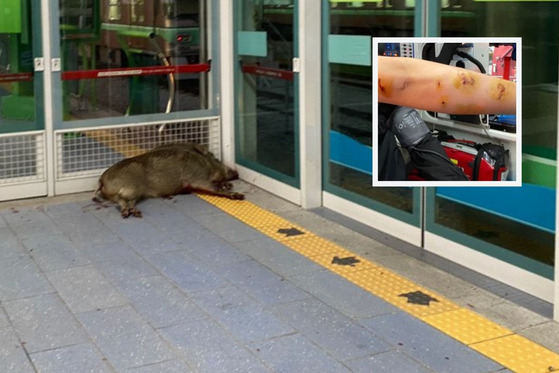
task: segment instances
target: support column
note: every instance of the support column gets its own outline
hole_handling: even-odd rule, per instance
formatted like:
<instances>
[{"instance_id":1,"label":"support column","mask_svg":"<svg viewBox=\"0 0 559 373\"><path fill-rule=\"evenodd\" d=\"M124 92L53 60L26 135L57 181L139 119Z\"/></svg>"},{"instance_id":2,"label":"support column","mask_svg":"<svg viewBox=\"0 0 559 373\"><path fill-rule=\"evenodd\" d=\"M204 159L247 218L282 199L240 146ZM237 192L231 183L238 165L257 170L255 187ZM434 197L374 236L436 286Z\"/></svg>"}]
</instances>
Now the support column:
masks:
<instances>
[{"instance_id":1,"label":"support column","mask_svg":"<svg viewBox=\"0 0 559 373\"><path fill-rule=\"evenodd\" d=\"M322 146L321 87L321 58L322 54L321 45L321 15L320 2L299 1L299 60L300 64L299 85L299 101L300 109L299 113L300 133L300 170L301 192L301 206L307 209L322 206Z\"/></svg>"}]
</instances>

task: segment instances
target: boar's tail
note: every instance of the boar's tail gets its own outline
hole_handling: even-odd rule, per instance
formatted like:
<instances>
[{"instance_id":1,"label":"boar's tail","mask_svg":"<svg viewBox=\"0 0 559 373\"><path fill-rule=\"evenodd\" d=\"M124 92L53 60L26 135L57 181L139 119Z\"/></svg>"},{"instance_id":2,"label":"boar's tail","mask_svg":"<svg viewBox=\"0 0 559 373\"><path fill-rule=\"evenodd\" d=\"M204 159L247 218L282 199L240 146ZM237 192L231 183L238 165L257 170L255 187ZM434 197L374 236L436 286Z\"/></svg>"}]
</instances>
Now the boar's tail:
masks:
<instances>
[{"instance_id":1,"label":"boar's tail","mask_svg":"<svg viewBox=\"0 0 559 373\"><path fill-rule=\"evenodd\" d=\"M102 180L99 180L98 185L95 191L93 196L92 201L97 202L102 202L103 200L103 194L102 192L103 184Z\"/></svg>"}]
</instances>

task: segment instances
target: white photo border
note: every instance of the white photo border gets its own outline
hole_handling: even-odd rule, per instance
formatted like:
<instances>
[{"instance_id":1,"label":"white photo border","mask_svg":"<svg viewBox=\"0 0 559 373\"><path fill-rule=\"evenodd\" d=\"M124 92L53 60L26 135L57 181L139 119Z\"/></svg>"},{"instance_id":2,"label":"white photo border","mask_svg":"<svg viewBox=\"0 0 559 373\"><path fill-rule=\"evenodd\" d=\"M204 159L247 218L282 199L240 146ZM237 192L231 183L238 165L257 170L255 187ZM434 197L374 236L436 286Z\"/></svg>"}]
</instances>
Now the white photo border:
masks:
<instances>
[{"instance_id":1,"label":"white photo border","mask_svg":"<svg viewBox=\"0 0 559 373\"><path fill-rule=\"evenodd\" d=\"M425 186L429 187L446 186L466 187L491 186L495 187L514 186L522 186L522 64L522 38L517 37L399 37L373 37L372 40L372 110L372 131L373 135L372 144L372 183L373 187L418 187ZM516 66L518 67L516 73L516 131L515 180L507 181L418 181L414 180L406 181L378 181L378 85L378 46L382 43L457 43L516 43Z\"/></svg>"}]
</instances>

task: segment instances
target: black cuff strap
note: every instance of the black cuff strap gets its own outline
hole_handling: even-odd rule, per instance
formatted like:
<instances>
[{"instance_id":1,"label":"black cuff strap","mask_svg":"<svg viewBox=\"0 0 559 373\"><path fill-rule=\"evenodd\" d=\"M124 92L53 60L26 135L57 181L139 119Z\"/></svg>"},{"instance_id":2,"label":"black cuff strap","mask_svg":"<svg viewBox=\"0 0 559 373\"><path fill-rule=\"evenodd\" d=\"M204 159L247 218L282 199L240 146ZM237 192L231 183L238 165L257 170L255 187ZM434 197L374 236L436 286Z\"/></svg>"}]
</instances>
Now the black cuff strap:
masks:
<instances>
[{"instance_id":1,"label":"black cuff strap","mask_svg":"<svg viewBox=\"0 0 559 373\"><path fill-rule=\"evenodd\" d=\"M397 107L394 111L388 121L391 126L392 131L396 136L402 146L406 148L418 144L424 137L430 133L429 129L421 118L419 114L415 109L404 107Z\"/></svg>"}]
</instances>

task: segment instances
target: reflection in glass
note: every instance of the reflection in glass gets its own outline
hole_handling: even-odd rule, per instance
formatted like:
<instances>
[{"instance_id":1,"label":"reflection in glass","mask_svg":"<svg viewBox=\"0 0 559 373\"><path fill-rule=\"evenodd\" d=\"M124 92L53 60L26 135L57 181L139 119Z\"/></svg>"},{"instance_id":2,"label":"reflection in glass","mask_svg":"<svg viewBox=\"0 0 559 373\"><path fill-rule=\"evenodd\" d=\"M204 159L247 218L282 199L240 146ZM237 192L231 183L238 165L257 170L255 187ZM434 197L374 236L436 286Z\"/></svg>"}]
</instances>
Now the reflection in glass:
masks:
<instances>
[{"instance_id":1,"label":"reflection in glass","mask_svg":"<svg viewBox=\"0 0 559 373\"><path fill-rule=\"evenodd\" d=\"M60 0L60 18L61 48L63 68L64 120L71 120L125 116L132 115L166 113L207 108L207 62L204 1L164 0L135 0L131 1L111 0Z\"/></svg>"},{"instance_id":2,"label":"reflection in glass","mask_svg":"<svg viewBox=\"0 0 559 373\"><path fill-rule=\"evenodd\" d=\"M34 70L34 42L33 27L37 25L34 21L31 9L31 2L27 0L13 1L0 4L0 133L12 132L43 128L43 124L37 119L36 105L42 105L35 92L36 86Z\"/></svg>"},{"instance_id":3,"label":"reflection in glass","mask_svg":"<svg viewBox=\"0 0 559 373\"><path fill-rule=\"evenodd\" d=\"M463 0L442 8L441 36L522 37L522 64L526 68L522 69L522 130L523 152L522 166L523 184L530 184L530 189L523 187L520 194L523 201L514 200L511 196L512 190L503 187L499 197L506 204L523 202L528 205L545 207L556 203L554 196L556 169L554 165L557 155L556 143L557 135L557 103L559 34L549 30L556 30L559 23L559 4L555 2L504 3L496 2L480 2ZM503 248L503 253L510 251L552 266L554 255L554 234L538 227L528 216L518 221L498 216L497 212L478 204L468 206L435 196L435 222L454 231Z\"/></svg>"},{"instance_id":4,"label":"reflection in glass","mask_svg":"<svg viewBox=\"0 0 559 373\"><path fill-rule=\"evenodd\" d=\"M239 9L237 48L240 73L238 91L239 98L237 150L238 162L294 186L298 185L297 162L298 147L297 142L295 75L292 64L295 39L294 34L294 18L296 9L290 1L277 2L243 1L243 7Z\"/></svg>"},{"instance_id":5,"label":"reflection in glass","mask_svg":"<svg viewBox=\"0 0 559 373\"><path fill-rule=\"evenodd\" d=\"M344 194L346 198L357 199L366 204L369 199L408 213L413 213L413 188L386 188L372 187L372 177L369 170L357 168L353 165L337 161L331 157L332 153L355 152L342 143L335 140L339 138L355 141L353 146L361 146L370 151L372 143L372 73L370 65L359 65L336 63L329 63L329 77L330 131L334 131L336 136L331 132L329 144L330 149L326 149L326 157L330 159L327 169L327 183L324 189ZM386 2L377 3L363 2L329 2L330 25L329 35L400 36L413 36L414 7L409 7L403 2ZM368 161L372 162L372 157Z\"/></svg>"}]
</instances>

